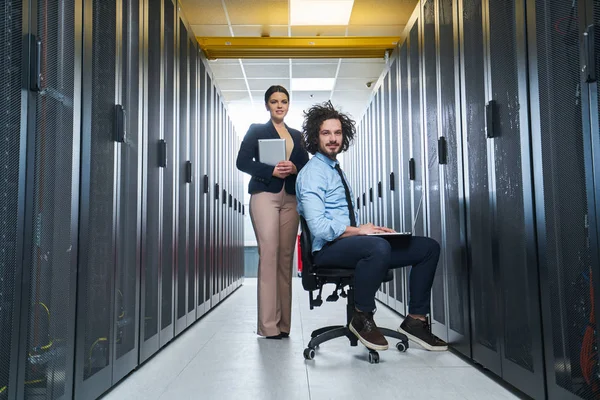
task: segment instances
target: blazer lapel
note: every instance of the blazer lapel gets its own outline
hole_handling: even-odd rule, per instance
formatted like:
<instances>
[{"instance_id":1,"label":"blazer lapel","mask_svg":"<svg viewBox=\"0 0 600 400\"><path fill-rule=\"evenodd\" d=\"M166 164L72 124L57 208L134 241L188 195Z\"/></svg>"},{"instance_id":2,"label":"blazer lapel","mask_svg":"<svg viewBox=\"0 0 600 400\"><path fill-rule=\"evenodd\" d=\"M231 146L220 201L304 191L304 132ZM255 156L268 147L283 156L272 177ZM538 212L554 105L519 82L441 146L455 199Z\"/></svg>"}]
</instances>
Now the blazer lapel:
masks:
<instances>
[{"instance_id":1,"label":"blazer lapel","mask_svg":"<svg viewBox=\"0 0 600 400\"><path fill-rule=\"evenodd\" d=\"M275 128L271 120L270 120L264 125L266 126L268 131L273 139L279 139L280 137Z\"/></svg>"}]
</instances>

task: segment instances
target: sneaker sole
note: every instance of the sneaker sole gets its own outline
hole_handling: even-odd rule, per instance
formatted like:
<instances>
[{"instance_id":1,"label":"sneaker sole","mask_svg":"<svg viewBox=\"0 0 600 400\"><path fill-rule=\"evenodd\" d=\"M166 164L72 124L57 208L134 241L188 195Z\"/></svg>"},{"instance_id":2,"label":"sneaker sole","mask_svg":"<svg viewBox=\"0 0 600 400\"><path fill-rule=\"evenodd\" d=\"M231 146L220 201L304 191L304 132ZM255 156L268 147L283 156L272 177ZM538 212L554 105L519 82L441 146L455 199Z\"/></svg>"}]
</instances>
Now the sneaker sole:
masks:
<instances>
[{"instance_id":1,"label":"sneaker sole","mask_svg":"<svg viewBox=\"0 0 600 400\"><path fill-rule=\"evenodd\" d=\"M370 342L362 338L356 331L352 325L353 324L349 324L349 329L358 339L364 346L372 350L378 351L382 351L387 350L389 346L387 345L377 345Z\"/></svg>"},{"instance_id":2,"label":"sneaker sole","mask_svg":"<svg viewBox=\"0 0 600 400\"><path fill-rule=\"evenodd\" d=\"M424 348L430 351L446 351L448 350L448 346L433 346L427 343L415 336L407 332L400 327L397 330L397 331L407 336L409 340L415 342Z\"/></svg>"}]
</instances>

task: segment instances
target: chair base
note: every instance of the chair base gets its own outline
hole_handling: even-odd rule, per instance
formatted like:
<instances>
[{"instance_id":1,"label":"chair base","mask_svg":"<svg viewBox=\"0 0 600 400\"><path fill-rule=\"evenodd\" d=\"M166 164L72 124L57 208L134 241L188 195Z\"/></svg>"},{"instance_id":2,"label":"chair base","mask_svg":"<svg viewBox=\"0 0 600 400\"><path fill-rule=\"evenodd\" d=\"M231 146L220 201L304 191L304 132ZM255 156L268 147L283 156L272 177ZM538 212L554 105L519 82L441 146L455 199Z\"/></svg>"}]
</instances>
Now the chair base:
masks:
<instances>
[{"instance_id":1,"label":"chair base","mask_svg":"<svg viewBox=\"0 0 600 400\"><path fill-rule=\"evenodd\" d=\"M348 326L342 326L338 325L336 326L323 327L312 332L310 341L307 347L304 351L304 358L307 360L314 360L316 348L321 344L336 338L343 337L348 337L351 346L358 346L358 338L349 330ZM404 352L408 349L409 345L407 336L395 330L384 328L379 328L380 332L385 336L401 340L396 345L396 347L399 351ZM374 350L369 349L369 363L379 363L379 354Z\"/></svg>"}]
</instances>

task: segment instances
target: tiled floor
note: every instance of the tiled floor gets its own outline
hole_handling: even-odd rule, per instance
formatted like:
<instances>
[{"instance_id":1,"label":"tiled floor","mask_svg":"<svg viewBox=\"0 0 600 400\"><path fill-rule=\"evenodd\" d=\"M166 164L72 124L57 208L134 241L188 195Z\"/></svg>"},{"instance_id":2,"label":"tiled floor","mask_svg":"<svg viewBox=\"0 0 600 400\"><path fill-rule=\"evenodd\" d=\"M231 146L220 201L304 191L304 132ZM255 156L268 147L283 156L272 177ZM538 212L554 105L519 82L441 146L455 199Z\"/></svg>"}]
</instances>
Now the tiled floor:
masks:
<instances>
[{"instance_id":1,"label":"tiled floor","mask_svg":"<svg viewBox=\"0 0 600 400\"><path fill-rule=\"evenodd\" d=\"M243 286L154 357L125 379L103 398L108 400L119 399L304 399L358 399L367 398L390 399L476 399L497 400L518 398L478 370L449 352L437 353L428 352L413 343L407 353L400 353L394 348L395 341L390 340L390 350L380 353L380 364L369 364L367 360L368 351L362 346L350 347L346 338L340 338L321 345L314 360L305 362L302 354L312 330L318 327L343 323L345 309L344 298L335 303L324 303L322 307L310 311L308 305L307 293L303 291L299 279L294 279L293 322L291 337L287 340L266 340L256 336L256 279L246 279ZM379 326L396 328L401 321L399 316L381 304L374 318Z\"/></svg>"}]
</instances>

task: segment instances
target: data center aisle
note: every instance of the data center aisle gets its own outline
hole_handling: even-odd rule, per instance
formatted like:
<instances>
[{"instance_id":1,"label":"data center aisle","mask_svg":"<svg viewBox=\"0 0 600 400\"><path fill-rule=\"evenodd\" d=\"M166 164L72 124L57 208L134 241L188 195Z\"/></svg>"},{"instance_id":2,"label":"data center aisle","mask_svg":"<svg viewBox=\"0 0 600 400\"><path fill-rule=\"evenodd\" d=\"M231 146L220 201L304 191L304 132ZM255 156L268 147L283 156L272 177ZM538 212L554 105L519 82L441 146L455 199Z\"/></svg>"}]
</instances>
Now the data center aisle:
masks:
<instances>
[{"instance_id":1,"label":"data center aisle","mask_svg":"<svg viewBox=\"0 0 600 400\"><path fill-rule=\"evenodd\" d=\"M518 398L476 369L450 353L429 353L412 343L407 353L399 353L392 345L388 351L380 352L380 364L369 364L367 360L368 351L362 346L350 347L347 340L340 338L322 345L313 361L304 361L302 352L314 328L341 323L345 310L345 302L326 303L320 308L311 311L308 306L307 293L303 291L300 280L294 278L293 325L290 339L284 340L267 340L256 337L256 279L246 279L243 286L173 342L116 386L104 399L287 399L358 399L362 398L409 399L485 399L492 400ZM375 319L379 326L396 328L402 320L398 315L380 304Z\"/></svg>"}]
</instances>

